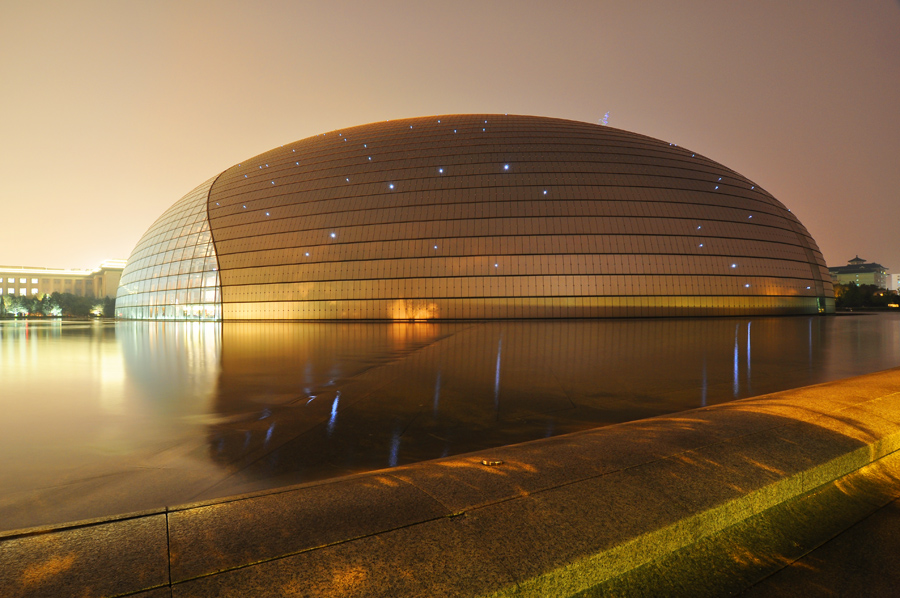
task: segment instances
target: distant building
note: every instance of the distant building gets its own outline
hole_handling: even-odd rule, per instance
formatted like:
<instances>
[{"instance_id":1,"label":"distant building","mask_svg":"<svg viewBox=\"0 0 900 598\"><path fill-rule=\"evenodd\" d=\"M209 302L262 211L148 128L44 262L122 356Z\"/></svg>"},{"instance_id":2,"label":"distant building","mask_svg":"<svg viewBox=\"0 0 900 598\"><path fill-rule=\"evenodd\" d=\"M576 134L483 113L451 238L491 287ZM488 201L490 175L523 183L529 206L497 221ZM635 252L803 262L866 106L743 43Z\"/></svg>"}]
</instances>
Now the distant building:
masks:
<instances>
[{"instance_id":1,"label":"distant building","mask_svg":"<svg viewBox=\"0 0 900 598\"><path fill-rule=\"evenodd\" d=\"M891 283L890 276L887 272L887 268L877 263L870 263L861 258L857 255L854 259L849 260L848 265L829 268L833 283L845 284L850 283L874 285L883 288L890 288Z\"/></svg>"},{"instance_id":2,"label":"distant building","mask_svg":"<svg viewBox=\"0 0 900 598\"><path fill-rule=\"evenodd\" d=\"M890 277L891 284L890 288L893 290L900 291L900 274L891 274Z\"/></svg>"},{"instance_id":3,"label":"distant building","mask_svg":"<svg viewBox=\"0 0 900 598\"><path fill-rule=\"evenodd\" d=\"M12 266L0 266L0 295L13 295L28 296L50 294L57 292L90 297L115 297L122 272L126 263L126 260L107 260L95 269L64 269L40 267Z\"/></svg>"}]
</instances>

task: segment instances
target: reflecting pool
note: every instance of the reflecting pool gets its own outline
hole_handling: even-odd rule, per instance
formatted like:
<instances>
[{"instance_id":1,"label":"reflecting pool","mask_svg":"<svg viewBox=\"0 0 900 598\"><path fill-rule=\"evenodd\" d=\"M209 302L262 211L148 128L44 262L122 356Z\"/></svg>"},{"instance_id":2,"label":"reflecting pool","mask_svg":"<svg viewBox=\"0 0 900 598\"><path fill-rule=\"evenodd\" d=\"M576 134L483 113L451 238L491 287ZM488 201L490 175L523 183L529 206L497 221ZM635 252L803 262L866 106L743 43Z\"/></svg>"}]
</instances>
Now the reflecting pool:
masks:
<instances>
[{"instance_id":1,"label":"reflecting pool","mask_svg":"<svg viewBox=\"0 0 900 598\"><path fill-rule=\"evenodd\" d=\"M414 323L0 322L0 453L0 530L155 508L403 464L663 414L900 366L900 314L883 313L829 317Z\"/></svg>"}]
</instances>

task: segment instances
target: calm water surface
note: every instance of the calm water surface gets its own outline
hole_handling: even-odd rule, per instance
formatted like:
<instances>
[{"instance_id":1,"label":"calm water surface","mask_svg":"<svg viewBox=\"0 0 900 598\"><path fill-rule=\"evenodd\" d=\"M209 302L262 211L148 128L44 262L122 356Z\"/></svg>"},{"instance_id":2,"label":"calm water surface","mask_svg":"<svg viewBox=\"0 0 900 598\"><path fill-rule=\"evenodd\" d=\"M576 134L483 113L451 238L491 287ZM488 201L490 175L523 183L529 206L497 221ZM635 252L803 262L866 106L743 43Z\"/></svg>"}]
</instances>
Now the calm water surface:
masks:
<instances>
[{"instance_id":1,"label":"calm water surface","mask_svg":"<svg viewBox=\"0 0 900 598\"><path fill-rule=\"evenodd\" d=\"M387 467L703 406L900 366L900 313L832 317L532 322L424 323L292 323L0 322L0 529L11 529L152 508Z\"/></svg>"}]
</instances>

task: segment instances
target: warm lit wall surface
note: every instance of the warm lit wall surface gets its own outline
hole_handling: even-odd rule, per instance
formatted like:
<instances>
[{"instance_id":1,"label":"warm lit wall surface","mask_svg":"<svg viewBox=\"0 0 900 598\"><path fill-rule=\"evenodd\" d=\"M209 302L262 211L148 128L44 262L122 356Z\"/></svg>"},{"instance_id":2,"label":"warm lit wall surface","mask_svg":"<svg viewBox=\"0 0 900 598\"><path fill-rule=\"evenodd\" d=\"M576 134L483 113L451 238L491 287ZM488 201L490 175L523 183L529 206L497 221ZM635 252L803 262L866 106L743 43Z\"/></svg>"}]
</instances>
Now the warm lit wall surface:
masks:
<instances>
[{"instance_id":1,"label":"warm lit wall surface","mask_svg":"<svg viewBox=\"0 0 900 598\"><path fill-rule=\"evenodd\" d=\"M68 269L41 267L15 266L0 266L0 296L38 296L47 295L57 292L89 297L112 297L116 294L124 264L121 260L107 260L95 269Z\"/></svg>"},{"instance_id":2,"label":"warm lit wall surface","mask_svg":"<svg viewBox=\"0 0 900 598\"><path fill-rule=\"evenodd\" d=\"M324 134L281 147L234 166L185 197L154 225L157 229L173 218L175 207L193 197L196 203L208 185L208 220L221 280L221 317L228 319L362 319L615 317L813 313L834 310L830 276L815 241L784 205L746 178L702 156L672 144L604 126L547 118L497 115L455 115L376 123ZM132 300L124 317L170 317L168 312L146 310L155 277L168 276L166 302L191 288L178 277L141 268L145 290L135 291L127 267L119 294ZM151 228L134 252L152 263L168 263L174 257L152 258L153 252L169 254L174 248L147 241ZM173 317L191 317L198 309L187 306L172 309Z\"/></svg>"}]
</instances>

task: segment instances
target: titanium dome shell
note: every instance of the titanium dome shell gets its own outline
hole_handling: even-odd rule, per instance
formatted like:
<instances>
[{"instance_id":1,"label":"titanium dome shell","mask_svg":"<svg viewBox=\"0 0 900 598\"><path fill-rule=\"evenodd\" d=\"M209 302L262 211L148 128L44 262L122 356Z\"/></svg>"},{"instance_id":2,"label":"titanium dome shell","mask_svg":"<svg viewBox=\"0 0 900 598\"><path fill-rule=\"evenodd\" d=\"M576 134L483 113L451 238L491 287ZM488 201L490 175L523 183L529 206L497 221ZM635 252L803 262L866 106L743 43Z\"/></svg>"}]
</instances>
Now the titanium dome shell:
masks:
<instances>
[{"instance_id":1,"label":"titanium dome shell","mask_svg":"<svg viewBox=\"0 0 900 598\"><path fill-rule=\"evenodd\" d=\"M809 233L785 206L749 179L690 150L641 135L599 125L541 117L494 115L447 115L381 122L330 132L279 147L226 170L182 198L155 223L137 245L122 275L116 313L125 318L258 320L560 318L761 315L831 313L834 309L833 288L823 257Z\"/></svg>"}]
</instances>

